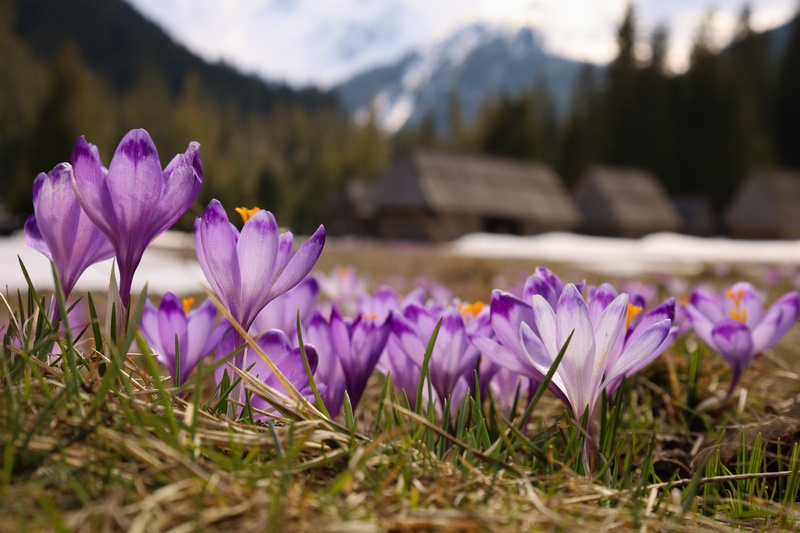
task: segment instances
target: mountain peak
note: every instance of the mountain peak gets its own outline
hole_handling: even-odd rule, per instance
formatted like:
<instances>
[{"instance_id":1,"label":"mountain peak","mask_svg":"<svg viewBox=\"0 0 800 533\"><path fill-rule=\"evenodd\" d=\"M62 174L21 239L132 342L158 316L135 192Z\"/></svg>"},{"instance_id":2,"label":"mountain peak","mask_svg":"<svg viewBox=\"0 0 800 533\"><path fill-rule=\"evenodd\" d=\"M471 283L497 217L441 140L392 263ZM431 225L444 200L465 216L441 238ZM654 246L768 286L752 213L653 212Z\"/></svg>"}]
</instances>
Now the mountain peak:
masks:
<instances>
[{"instance_id":1,"label":"mountain peak","mask_svg":"<svg viewBox=\"0 0 800 533\"><path fill-rule=\"evenodd\" d=\"M512 94L532 88L543 80L564 100L558 103L564 108L580 63L546 54L541 37L533 28L475 22L459 28L443 38L391 64L365 71L334 89L346 107L358 116L365 116L371 105L385 131L394 133L404 127L419 124L425 115L432 113L438 124L446 126L447 101L454 89L459 93L466 121L476 119L479 107L486 96L503 93Z\"/></svg>"}]
</instances>

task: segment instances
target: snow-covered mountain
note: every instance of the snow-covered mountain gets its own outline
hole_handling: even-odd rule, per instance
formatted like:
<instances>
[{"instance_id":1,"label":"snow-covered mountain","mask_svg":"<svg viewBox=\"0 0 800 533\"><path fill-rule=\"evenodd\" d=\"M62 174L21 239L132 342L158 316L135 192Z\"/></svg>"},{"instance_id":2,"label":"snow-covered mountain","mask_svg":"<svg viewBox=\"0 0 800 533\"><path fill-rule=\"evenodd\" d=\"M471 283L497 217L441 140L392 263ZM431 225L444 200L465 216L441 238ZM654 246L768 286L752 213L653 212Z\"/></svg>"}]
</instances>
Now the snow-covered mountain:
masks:
<instances>
[{"instance_id":1,"label":"snow-covered mountain","mask_svg":"<svg viewBox=\"0 0 800 533\"><path fill-rule=\"evenodd\" d=\"M447 104L451 93L457 90L462 106L465 120L469 122L475 119L486 96L503 93L515 94L544 82L555 97L559 111L564 111L569 101L573 83L582 63L548 54L544 49L540 37L530 28L515 29L482 23L474 23L460 29L432 46L409 54L393 64L366 70L334 88L343 105L357 115L364 116L372 104L380 123L387 132L395 132L406 126L418 124L427 113L432 113L439 125L447 125Z\"/></svg>"}]
</instances>

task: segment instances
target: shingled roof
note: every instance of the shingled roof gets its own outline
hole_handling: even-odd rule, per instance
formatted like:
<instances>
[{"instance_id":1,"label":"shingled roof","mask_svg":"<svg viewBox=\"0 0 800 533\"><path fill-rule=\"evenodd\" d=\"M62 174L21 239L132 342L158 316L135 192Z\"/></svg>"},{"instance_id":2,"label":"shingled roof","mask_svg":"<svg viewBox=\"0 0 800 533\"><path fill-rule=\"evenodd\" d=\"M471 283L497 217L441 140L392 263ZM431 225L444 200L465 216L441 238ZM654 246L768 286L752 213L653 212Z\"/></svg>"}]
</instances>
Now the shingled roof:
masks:
<instances>
[{"instance_id":1,"label":"shingled roof","mask_svg":"<svg viewBox=\"0 0 800 533\"><path fill-rule=\"evenodd\" d=\"M584 231L595 234L634 237L660 231L677 231L681 229L681 218L660 181L651 173L643 170L617 167L596 166L587 170L582 176L574 190L574 197L585 218Z\"/></svg>"},{"instance_id":2,"label":"shingled roof","mask_svg":"<svg viewBox=\"0 0 800 533\"><path fill-rule=\"evenodd\" d=\"M551 168L543 164L474 155L415 150L396 158L385 174L379 178L367 196L378 211L420 209L432 213L460 214L513 219L534 224L543 230L572 229L580 220L580 214L574 202L558 177Z\"/></svg>"},{"instance_id":3,"label":"shingled roof","mask_svg":"<svg viewBox=\"0 0 800 533\"><path fill-rule=\"evenodd\" d=\"M725 226L729 235L742 238L800 238L800 174L785 169L758 169L749 175L739 188L724 215Z\"/></svg>"}]
</instances>

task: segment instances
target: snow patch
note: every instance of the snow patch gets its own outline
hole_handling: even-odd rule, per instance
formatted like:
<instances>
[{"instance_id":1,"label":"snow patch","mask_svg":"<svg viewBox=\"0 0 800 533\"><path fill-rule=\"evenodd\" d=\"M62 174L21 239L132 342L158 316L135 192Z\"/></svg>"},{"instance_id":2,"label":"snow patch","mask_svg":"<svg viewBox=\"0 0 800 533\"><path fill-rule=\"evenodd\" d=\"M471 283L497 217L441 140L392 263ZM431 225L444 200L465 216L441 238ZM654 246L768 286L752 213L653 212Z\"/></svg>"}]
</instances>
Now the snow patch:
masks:
<instances>
[{"instance_id":1,"label":"snow patch","mask_svg":"<svg viewBox=\"0 0 800 533\"><path fill-rule=\"evenodd\" d=\"M467 235L450 243L449 250L456 255L473 257L526 259L570 263L584 269L609 274L633 276L647 273L668 272L684 275L689 275L701 273L705 265L724 262L762 264L800 263L800 241L748 241L723 238L703 238L671 233L656 233L637 239L586 236L568 233L553 232L534 236L517 236L480 233Z\"/></svg>"}]
</instances>

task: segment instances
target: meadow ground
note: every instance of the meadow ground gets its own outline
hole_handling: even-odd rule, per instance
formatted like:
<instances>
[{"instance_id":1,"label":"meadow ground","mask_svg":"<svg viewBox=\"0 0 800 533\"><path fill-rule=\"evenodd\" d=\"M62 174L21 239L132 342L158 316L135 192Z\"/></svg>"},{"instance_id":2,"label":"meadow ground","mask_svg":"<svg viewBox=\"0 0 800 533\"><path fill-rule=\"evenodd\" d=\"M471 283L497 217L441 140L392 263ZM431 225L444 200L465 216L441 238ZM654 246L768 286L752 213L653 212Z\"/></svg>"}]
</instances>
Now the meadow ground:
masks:
<instances>
[{"instance_id":1,"label":"meadow ground","mask_svg":"<svg viewBox=\"0 0 800 533\"><path fill-rule=\"evenodd\" d=\"M691 336L683 338L604 406L599 455L588 476L582 463L584 435L557 398L546 391L526 420L523 401L510 413L498 412L490 398L467 398L450 420L431 410L410 411L379 374L373 375L355 416L329 420L312 406L286 413L287 422L269 424L248 418L230 420L225 404L214 397L208 368L201 368L180 391L160 379L155 361L141 350L133 328L116 337L106 334L107 314L99 310L98 328L89 328L75 344L61 344L65 354L58 365L47 364L54 336L33 297L11 291L5 295L25 333L21 348L6 348L0 366L0 531L298 531L339 532L404 531L660 531L800 529L800 475L800 328L796 327L746 371L735 394L723 400L731 376L727 363ZM613 282L622 288L626 280L572 263L466 257L453 254L451 248L414 244L383 244L343 240L329 242L315 270L326 273L350 265L370 280L370 289L387 282L403 293L420 284L432 288L442 284L464 301L487 301L493 288L514 289L541 263L568 281ZM768 292L768 301L793 288L794 265L722 264L708 261L679 279L652 272L637 275L637 280L686 291L703 282L722 287L744 278Z\"/></svg>"}]
</instances>

